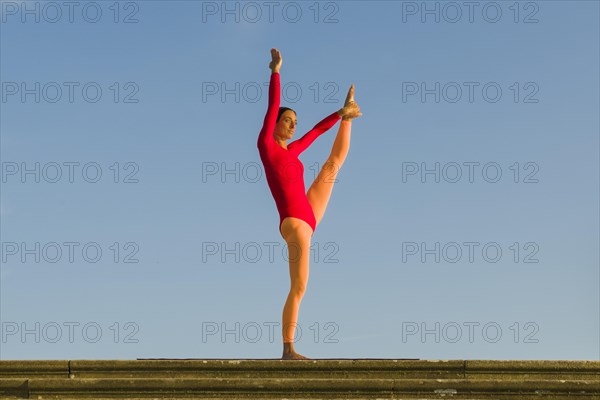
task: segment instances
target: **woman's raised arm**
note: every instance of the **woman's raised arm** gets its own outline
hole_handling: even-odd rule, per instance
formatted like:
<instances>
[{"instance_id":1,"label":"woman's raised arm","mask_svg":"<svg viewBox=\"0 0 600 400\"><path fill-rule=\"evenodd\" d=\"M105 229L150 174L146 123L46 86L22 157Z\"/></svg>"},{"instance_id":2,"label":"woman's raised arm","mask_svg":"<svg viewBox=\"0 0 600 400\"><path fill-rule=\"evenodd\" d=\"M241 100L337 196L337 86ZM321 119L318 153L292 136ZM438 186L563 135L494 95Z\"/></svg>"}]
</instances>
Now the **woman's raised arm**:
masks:
<instances>
[{"instance_id":1,"label":"woman's raised arm","mask_svg":"<svg viewBox=\"0 0 600 400\"><path fill-rule=\"evenodd\" d=\"M269 67L272 71L270 79L269 91L268 108L264 120L263 125L258 138L257 145L260 149L261 146L267 147L275 143L274 139L272 137L275 128L277 116L280 105L280 79L279 72L282 62L281 52L274 48L271 51L272 60L269 65Z\"/></svg>"}]
</instances>

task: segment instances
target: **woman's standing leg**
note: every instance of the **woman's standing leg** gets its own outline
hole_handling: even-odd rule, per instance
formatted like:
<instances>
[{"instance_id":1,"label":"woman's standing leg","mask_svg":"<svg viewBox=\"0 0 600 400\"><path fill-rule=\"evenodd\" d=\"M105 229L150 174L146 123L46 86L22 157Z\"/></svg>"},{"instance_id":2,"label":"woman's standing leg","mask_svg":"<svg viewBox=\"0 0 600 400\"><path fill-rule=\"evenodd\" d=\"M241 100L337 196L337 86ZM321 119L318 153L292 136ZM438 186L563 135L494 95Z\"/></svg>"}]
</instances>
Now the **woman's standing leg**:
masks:
<instances>
[{"instance_id":1,"label":"woman's standing leg","mask_svg":"<svg viewBox=\"0 0 600 400\"><path fill-rule=\"evenodd\" d=\"M290 290L283 310L282 321L282 332L284 347L282 359L305 359L307 358L295 352L294 345L294 339L297 323L300 304L306 290L309 274L310 243L312 234L312 229L310 225L301 219L290 217L286 217L282 223L281 229L282 235L288 246L289 269L290 279Z\"/></svg>"}]
</instances>

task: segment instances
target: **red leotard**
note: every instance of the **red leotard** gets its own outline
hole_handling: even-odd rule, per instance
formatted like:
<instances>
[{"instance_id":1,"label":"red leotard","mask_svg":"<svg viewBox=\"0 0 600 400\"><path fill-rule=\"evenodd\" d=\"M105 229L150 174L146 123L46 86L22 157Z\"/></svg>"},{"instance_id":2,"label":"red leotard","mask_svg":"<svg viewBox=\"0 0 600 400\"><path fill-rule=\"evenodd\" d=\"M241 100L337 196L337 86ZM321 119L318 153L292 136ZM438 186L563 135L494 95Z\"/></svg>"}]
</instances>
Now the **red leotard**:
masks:
<instances>
[{"instance_id":1,"label":"red leotard","mask_svg":"<svg viewBox=\"0 0 600 400\"><path fill-rule=\"evenodd\" d=\"M281 234L281 224L286 217L293 217L298 218L308 223L314 232L316 228L316 221L313 210L306 196L304 181L304 168L297 156L311 145L314 140L333 126L341 118L336 111L321 121L312 129L302 137L287 145L287 150L280 146L275 140L273 136L280 104L280 73L272 73L270 80L268 109L258 138L257 145L264 168L268 184L275 201L280 217L279 229Z\"/></svg>"}]
</instances>

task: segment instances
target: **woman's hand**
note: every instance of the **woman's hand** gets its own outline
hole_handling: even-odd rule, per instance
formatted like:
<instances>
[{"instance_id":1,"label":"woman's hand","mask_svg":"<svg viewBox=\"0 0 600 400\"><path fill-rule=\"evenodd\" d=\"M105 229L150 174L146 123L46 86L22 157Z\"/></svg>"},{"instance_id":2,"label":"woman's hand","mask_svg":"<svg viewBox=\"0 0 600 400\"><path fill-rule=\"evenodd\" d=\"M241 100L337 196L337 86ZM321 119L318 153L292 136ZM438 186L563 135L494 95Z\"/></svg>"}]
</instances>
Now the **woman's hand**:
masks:
<instances>
[{"instance_id":1,"label":"woman's hand","mask_svg":"<svg viewBox=\"0 0 600 400\"><path fill-rule=\"evenodd\" d=\"M353 101L339 111L342 113L338 112L344 121L345 120L351 120L358 117L363 115L360 111L360 107L358 106L356 102Z\"/></svg>"},{"instance_id":2,"label":"woman's hand","mask_svg":"<svg viewBox=\"0 0 600 400\"><path fill-rule=\"evenodd\" d=\"M354 100L354 85L352 84L347 95L345 102L344 107L338 111L338 115L340 115L343 120L351 120L363 115L360 111L360 108Z\"/></svg>"},{"instance_id":3,"label":"woman's hand","mask_svg":"<svg viewBox=\"0 0 600 400\"><path fill-rule=\"evenodd\" d=\"M272 60L269 65L269 67L272 71L273 73L278 72L280 68L282 63L282 59L281 54L277 49L273 48L272 47L271 52Z\"/></svg>"}]
</instances>

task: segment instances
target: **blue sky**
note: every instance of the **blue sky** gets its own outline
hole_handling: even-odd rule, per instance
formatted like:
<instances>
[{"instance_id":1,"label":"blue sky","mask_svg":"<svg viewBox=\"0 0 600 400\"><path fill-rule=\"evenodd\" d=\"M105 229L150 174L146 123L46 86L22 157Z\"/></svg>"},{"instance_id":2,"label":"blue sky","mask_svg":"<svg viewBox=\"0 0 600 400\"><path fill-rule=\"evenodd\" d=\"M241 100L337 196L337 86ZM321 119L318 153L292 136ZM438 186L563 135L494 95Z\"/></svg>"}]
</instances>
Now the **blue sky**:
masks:
<instances>
[{"instance_id":1,"label":"blue sky","mask_svg":"<svg viewBox=\"0 0 600 400\"><path fill-rule=\"evenodd\" d=\"M282 104L297 110L299 136L340 107L352 82L363 116L353 122L351 149L340 173L324 218L314 234L310 276L298 319L301 332L295 349L311 358L527 359L600 360L599 189L599 6L597 1L479 2L470 9L461 2L350 1L326 2L217 2L185 1L77 2L72 11L59 3L2 1L0 33L1 234L2 250L0 307L2 327L0 359L269 358L281 357L281 315L290 282L285 244L278 231L279 216L262 172L256 142L267 106L270 48L282 51ZM339 122L301 155L307 188L330 152Z\"/></svg>"}]
</instances>

